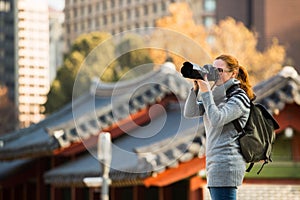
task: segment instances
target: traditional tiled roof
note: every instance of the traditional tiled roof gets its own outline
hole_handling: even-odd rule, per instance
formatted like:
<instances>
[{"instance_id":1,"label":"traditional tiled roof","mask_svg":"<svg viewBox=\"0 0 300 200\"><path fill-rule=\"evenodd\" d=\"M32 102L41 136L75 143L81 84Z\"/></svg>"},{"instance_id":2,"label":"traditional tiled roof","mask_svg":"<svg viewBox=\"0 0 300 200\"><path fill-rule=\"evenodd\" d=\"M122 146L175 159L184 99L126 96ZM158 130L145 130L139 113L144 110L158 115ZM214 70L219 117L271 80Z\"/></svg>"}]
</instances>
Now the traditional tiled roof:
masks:
<instances>
[{"instance_id":1,"label":"traditional tiled roof","mask_svg":"<svg viewBox=\"0 0 300 200\"><path fill-rule=\"evenodd\" d=\"M263 82L262 82L254 87L254 90L257 96L256 101L262 104L273 114L277 114L284 108L286 104L295 103L300 105L300 77L297 72L293 67L284 67L278 74Z\"/></svg>"},{"instance_id":2,"label":"traditional tiled roof","mask_svg":"<svg viewBox=\"0 0 300 200\"><path fill-rule=\"evenodd\" d=\"M190 160L199 155L203 156L204 152L200 137L203 136L204 130L201 126L198 132L199 123L199 119L190 120L186 119L182 116L182 105L175 103L170 105L166 109L166 113L152 120L151 123L144 127L140 127L129 133L113 140L112 162L110 175L114 185L123 184L134 184L156 173L161 173L167 168L176 168L180 162L185 162ZM89 153L71 164L64 165L56 168L50 171L45 174L45 182L60 185L71 185L69 184L82 185L84 177L100 176L101 168L96 158L95 149L92 149ZM88 169L84 167L88 163Z\"/></svg>"},{"instance_id":3,"label":"traditional tiled roof","mask_svg":"<svg viewBox=\"0 0 300 200\"><path fill-rule=\"evenodd\" d=\"M0 160L6 160L27 157L43 156L52 154L54 149L65 148L69 147L72 143L81 141L99 133L102 130L138 111L144 108L162 100L166 95L174 95L180 99L184 99L188 93L189 83L182 78L176 70L166 70L163 66L161 69L153 71L137 78L130 80L121 81L116 84L98 83L91 87L91 91L70 103L57 112L49 116L44 120L27 128L10 133L0 137L1 146L0 147Z\"/></svg>"},{"instance_id":4,"label":"traditional tiled roof","mask_svg":"<svg viewBox=\"0 0 300 200\"><path fill-rule=\"evenodd\" d=\"M168 168L176 168L182 162L187 162L198 156L204 156L203 142L203 138L204 131L203 124L194 121L190 125L186 120L181 128L173 129L178 122L171 122L173 116L185 121L186 119L182 118L182 110L179 105L171 105L167 111L170 115L166 118L172 123L166 123L163 128L159 133L156 140L152 139L146 140L145 138L138 140L134 137L129 136L136 136L142 137L145 134L152 134L156 126L155 122L161 122L160 118L154 119L150 126L136 129L132 132L117 139L112 142L116 145L126 149L126 151L131 152L134 159L129 159L125 156L119 153L113 152L112 157L116 160L120 159L122 163L125 157L125 162L130 165L118 171L118 165L112 164L112 169L110 174L113 184L135 184L143 179L156 174L164 172ZM254 90L257 96L256 102L259 102L266 106L272 113L281 111L286 104L295 103L300 105L299 97L300 95L300 77L293 68L285 67L279 74L256 86ZM72 165L67 165L61 166L46 173L45 178L46 182L52 184L83 184L83 177L99 176L101 173L101 168L95 158L93 162L75 162L83 171L76 173L74 171ZM93 170L90 171L83 168L86 163L90 163L89 167L93 166ZM91 159L91 154L85 154L85 159ZM139 171L144 167L146 171ZM70 176L70 174L76 174L75 176ZM172 106L178 109L171 109Z\"/></svg>"}]
</instances>

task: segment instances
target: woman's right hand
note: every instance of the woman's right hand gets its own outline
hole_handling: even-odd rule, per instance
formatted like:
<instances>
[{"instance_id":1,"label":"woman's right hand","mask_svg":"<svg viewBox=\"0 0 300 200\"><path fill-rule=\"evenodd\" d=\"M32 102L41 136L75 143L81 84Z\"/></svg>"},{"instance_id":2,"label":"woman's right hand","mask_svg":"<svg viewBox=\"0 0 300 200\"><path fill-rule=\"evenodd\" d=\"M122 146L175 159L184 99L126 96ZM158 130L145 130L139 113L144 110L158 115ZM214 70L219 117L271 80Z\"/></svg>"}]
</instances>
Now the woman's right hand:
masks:
<instances>
[{"instance_id":1,"label":"woman's right hand","mask_svg":"<svg viewBox=\"0 0 300 200\"><path fill-rule=\"evenodd\" d=\"M194 88L197 87L198 87L198 90L199 88L201 92L205 92L210 91L210 85L207 79L207 75L206 77L205 75L204 80L198 79L200 80L195 80L194 83Z\"/></svg>"}]
</instances>

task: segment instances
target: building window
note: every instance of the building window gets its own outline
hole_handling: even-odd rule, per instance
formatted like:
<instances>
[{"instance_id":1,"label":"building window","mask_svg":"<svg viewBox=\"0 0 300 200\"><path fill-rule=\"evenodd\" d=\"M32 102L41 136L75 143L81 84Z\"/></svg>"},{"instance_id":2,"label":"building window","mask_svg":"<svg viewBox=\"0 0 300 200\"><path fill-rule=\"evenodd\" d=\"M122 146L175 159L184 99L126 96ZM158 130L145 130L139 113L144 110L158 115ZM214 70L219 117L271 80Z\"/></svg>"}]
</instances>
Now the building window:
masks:
<instances>
[{"instance_id":1,"label":"building window","mask_svg":"<svg viewBox=\"0 0 300 200\"><path fill-rule=\"evenodd\" d=\"M120 12L119 17L119 21L123 21L123 14L124 13Z\"/></svg>"},{"instance_id":2,"label":"building window","mask_svg":"<svg viewBox=\"0 0 300 200\"><path fill-rule=\"evenodd\" d=\"M3 49L0 49L0 57L4 57L5 55L5 53Z\"/></svg>"},{"instance_id":3,"label":"building window","mask_svg":"<svg viewBox=\"0 0 300 200\"><path fill-rule=\"evenodd\" d=\"M131 19L131 11L129 9L126 11L127 19Z\"/></svg>"},{"instance_id":4,"label":"building window","mask_svg":"<svg viewBox=\"0 0 300 200\"><path fill-rule=\"evenodd\" d=\"M80 12L81 12L81 16L84 16L85 12L84 14L84 7L81 7Z\"/></svg>"},{"instance_id":5,"label":"building window","mask_svg":"<svg viewBox=\"0 0 300 200\"><path fill-rule=\"evenodd\" d=\"M163 1L161 6L163 11L167 10L166 6L166 2Z\"/></svg>"},{"instance_id":6,"label":"building window","mask_svg":"<svg viewBox=\"0 0 300 200\"><path fill-rule=\"evenodd\" d=\"M114 8L115 6L115 0L111 0L111 8Z\"/></svg>"},{"instance_id":7,"label":"building window","mask_svg":"<svg viewBox=\"0 0 300 200\"><path fill-rule=\"evenodd\" d=\"M3 32L2 34L0 31L0 41L4 41L5 40L5 36Z\"/></svg>"},{"instance_id":8,"label":"building window","mask_svg":"<svg viewBox=\"0 0 300 200\"><path fill-rule=\"evenodd\" d=\"M106 10L107 8L107 1L104 1L103 4L103 10Z\"/></svg>"},{"instance_id":9,"label":"building window","mask_svg":"<svg viewBox=\"0 0 300 200\"><path fill-rule=\"evenodd\" d=\"M77 23L75 23L74 26L74 31L77 32L78 30Z\"/></svg>"},{"instance_id":10,"label":"building window","mask_svg":"<svg viewBox=\"0 0 300 200\"><path fill-rule=\"evenodd\" d=\"M11 9L10 2L6 1L0 1L0 12L9 12Z\"/></svg>"},{"instance_id":11,"label":"building window","mask_svg":"<svg viewBox=\"0 0 300 200\"><path fill-rule=\"evenodd\" d=\"M100 26L99 18L96 18L95 23L97 28L98 27Z\"/></svg>"},{"instance_id":12,"label":"building window","mask_svg":"<svg viewBox=\"0 0 300 200\"><path fill-rule=\"evenodd\" d=\"M153 13L156 13L157 11L157 4L153 4Z\"/></svg>"},{"instance_id":13,"label":"building window","mask_svg":"<svg viewBox=\"0 0 300 200\"><path fill-rule=\"evenodd\" d=\"M91 14L92 12L92 5L89 5L88 8L88 14Z\"/></svg>"},{"instance_id":14,"label":"building window","mask_svg":"<svg viewBox=\"0 0 300 200\"><path fill-rule=\"evenodd\" d=\"M123 0L119 0L119 6L122 6L123 4Z\"/></svg>"},{"instance_id":15,"label":"building window","mask_svg":"<svg viewBox=\"0 0 300 200\"><path fill-rule=\"evenodd\" d=\"M204 10L207 11L211 12L216 10L216 1L214 0L204 0Z\"/></svg>"},{"instance_id":16,"label":"building window","mask_svg":"<svg viewBox=\"0 0 300 200\"><path fill-rule=\"evenodd\" d=\"M96 10L101 11L101 5L98 1L96 5Z\"/></svg>"},{"instance_id":17,"label":"building window","mask_svg":"<svg viewBox=\"0 0 300 200\"><path fill-rule=\"evenodd\" d=\"M77 8L74 8L74 18L78 17L77 16Z\"/></svg>"},{"instance_id":18,"label":"building window","mask_svg":"<svg viewBox=\"0 0 300 200\"><path fill-rule=\"evenodd\" d=\"M216 22L215 23L215 18L210 16L207 16L203 18L203 22L204 26L208 28L213 26Z\"/></svg>"},{"instance_id":19,"label":"building window","mask_svg":"<svg viewBox=\"0 0 300 200\"><path fill-rule=\"evenodd\" d=\"M107 17L108 16L104 16L103 19L104 26L105 25L107 25L107 20L108 22Z\"/></svg>"},{"instance_id":20,"label":"building window","mask_svg":"<svg viewBox=\"0 0 300 200\"><path fill-rule=\"evenodd\" d=\"M92 20L90 19L87 20L88 28L89 29L93 29L94 28L93 25Z\"/></svg>"},{"instance_id":21,"label":"building window","mask_svg":"<svg viewBox=\"0 0 300 200\"><path fill-rule=\"evenodd\" d=\"M138 17L139 17L139 9L136 8L135 11L135 16Z\"/></svg>"},{"instance_id":22,"label":"building window","mask_svg":"<svg viewBox=\"0 0 300 200\"><path fill-rule=\"evenodd\" d=\"M143 9L144 7L144 14L147 15L148 15L148 6L146 5L144 5Z\"/></svg>"}]
</instances>

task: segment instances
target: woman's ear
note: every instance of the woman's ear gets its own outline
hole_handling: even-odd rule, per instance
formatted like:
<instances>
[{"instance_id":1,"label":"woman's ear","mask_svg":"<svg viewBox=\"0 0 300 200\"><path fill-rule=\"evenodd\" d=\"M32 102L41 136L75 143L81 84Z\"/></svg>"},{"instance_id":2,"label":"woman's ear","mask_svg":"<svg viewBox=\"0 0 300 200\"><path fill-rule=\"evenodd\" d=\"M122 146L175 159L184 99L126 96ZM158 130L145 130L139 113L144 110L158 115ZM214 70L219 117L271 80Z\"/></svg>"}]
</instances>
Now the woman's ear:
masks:
<instances>
[{"instance_id":1,"label":"woman's ear","mask_svg":"<svg viewBox=\"0 0 300 200\"><path fill-rule=\"evenodd\" d=\"M238 74L238 72L234 70L232 76L233 78L237 78Z\"/></svg>"}]
</instances>

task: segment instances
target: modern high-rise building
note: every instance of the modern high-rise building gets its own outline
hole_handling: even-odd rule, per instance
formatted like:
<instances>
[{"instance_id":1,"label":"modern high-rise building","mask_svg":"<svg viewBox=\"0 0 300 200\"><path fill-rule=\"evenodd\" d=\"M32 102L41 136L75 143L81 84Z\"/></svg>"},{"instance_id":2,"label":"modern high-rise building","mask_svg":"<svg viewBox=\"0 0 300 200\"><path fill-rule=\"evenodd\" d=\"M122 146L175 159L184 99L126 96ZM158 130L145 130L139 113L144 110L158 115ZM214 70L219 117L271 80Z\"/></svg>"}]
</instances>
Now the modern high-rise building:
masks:
<instances>
[{"instance_id":1,"label":"modern high-rise building","mask_svg":"<svg viewBox=\"0 0 300 200\"><path fill-rule=\"evenodd\" d=\"M17 82L15 82L16 76L16 64L17 56L16 49L17 49L16 45L17 41L16 31L17 17L16 19L17 10L15 0L0 0L0 84L5 85L8 89L8 94L11 101L14 102L16 97L15 94L16 90L15 90Z\"/></svg>"},{"instance_id":2,"label":"modern high-rise building","mask_svg":"<svg viewBox=\"0 0 300 200\"><path fill-rule=\"evenodd\" d=\"M73 41L81 34L93 31L103 31L115 34L128 30L132 30L138 28L155 27L155 21L160 18L169 14L168 8L170 3L179 2L186 2L191 5L191 7L196 22L201 22L203 15L210 16L212 12L208 11L204 14L202 0L159 0L96 0L92 1L88 0L65 0L65 39L67 43L67 47L71 46Z\"/></svg>"},{"instance_id":3,"label":"modern high-rise building","mask_svg":"<svg viewBox=\"0 0 300 200\"><path fill-rule=\"evenodd\" d=\"M26 127L33 123L37 123L44 118L42 105L46 102L46 96L49 90L49 30L48 5L46 1L42 2L34 0L0 0L0 84L7 86L10 100L14 103L18 113L19 124L16 124L16 128Z\"/></svg>"},{"instance_id":4,"label":"modern high-rise building","mask_svg":"<svg viewBox=\"0 0 300 200\"><path fill-rule=\"evenodd\" d=\"M19 119L20 127L26 127L33 123L39 122L40 120L44 118L42 105L46 102L50 85L49 76L49 25L48 6L47 2L27 0L18 0L18 56L18 65L17 78L16 80L18 84L17 95L18 95L17 102L19 113Z\"/></svg>"}]
</instances>

